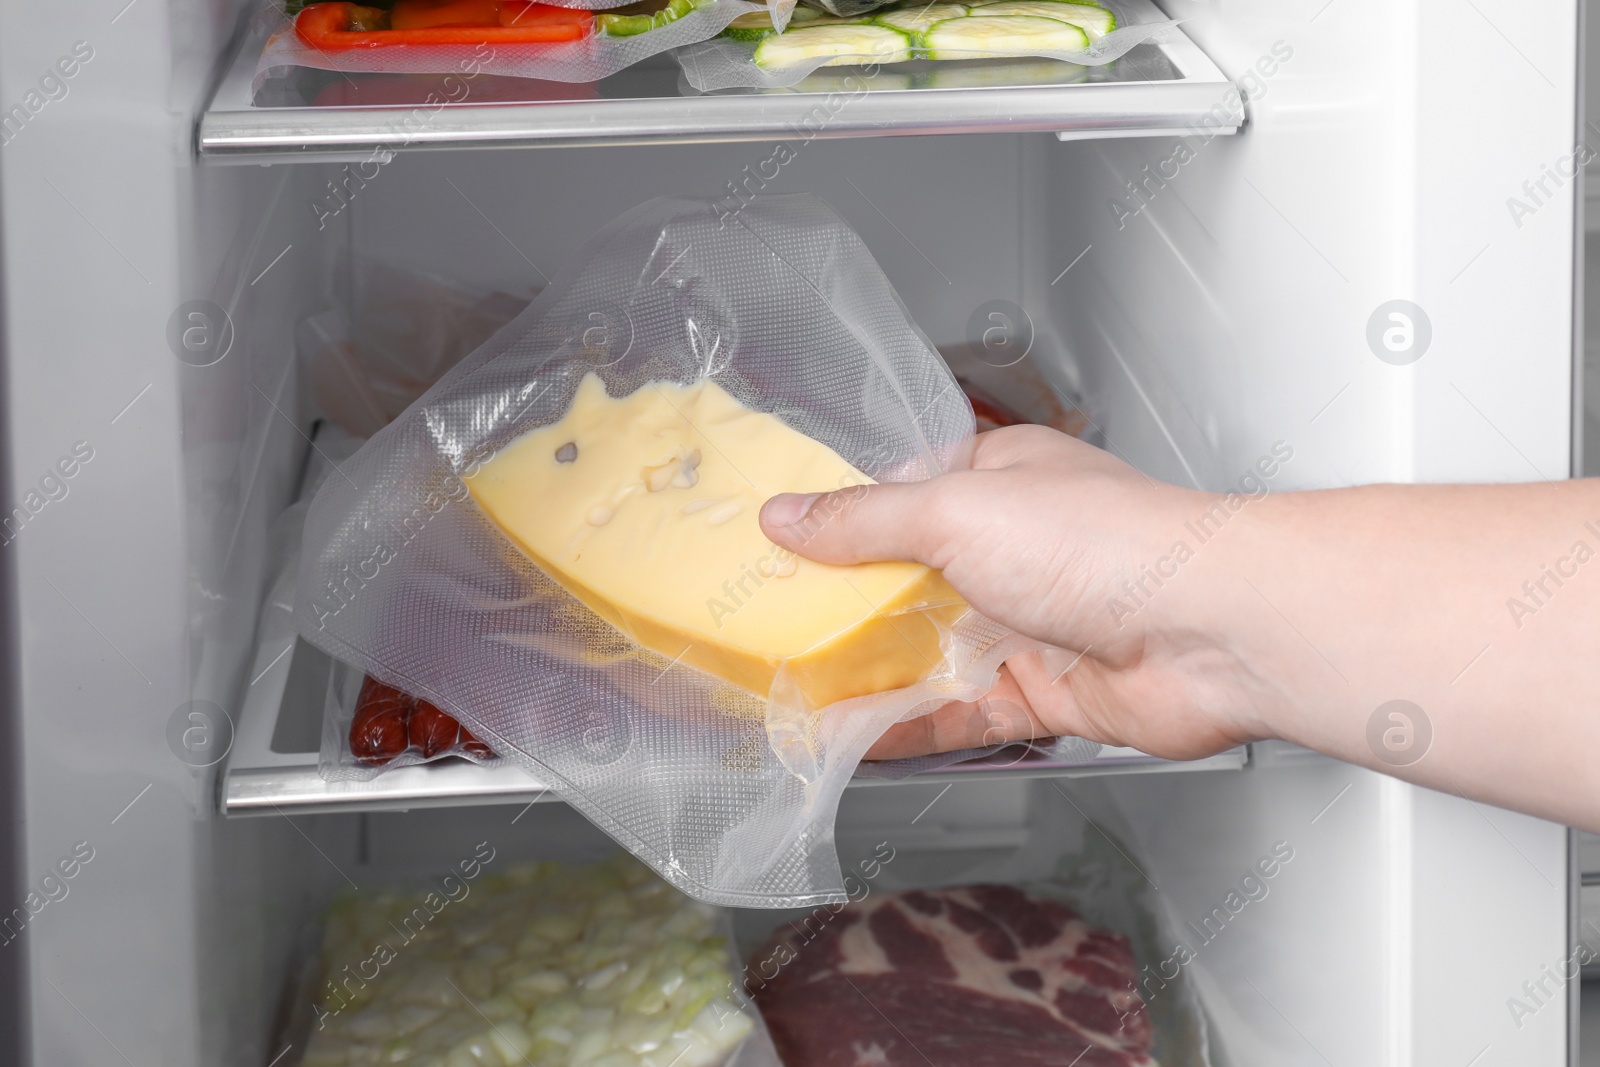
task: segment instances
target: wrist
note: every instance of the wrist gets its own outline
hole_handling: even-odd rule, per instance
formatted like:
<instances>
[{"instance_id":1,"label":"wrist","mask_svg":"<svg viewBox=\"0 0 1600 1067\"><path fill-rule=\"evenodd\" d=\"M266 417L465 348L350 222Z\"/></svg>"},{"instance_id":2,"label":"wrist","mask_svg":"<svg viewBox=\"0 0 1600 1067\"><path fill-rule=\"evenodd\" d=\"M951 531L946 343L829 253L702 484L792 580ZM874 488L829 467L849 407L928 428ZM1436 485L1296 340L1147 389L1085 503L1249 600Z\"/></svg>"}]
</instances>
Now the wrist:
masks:
<instances>
[{"instance_id":1,"label":"wrist","mask_svg":"<svg viewBox=\"0 0 1600 1067\"><path fill-rule=\"evenodd\" d=\"M1364 725L1370 712L1388 700L1412 696L1416 678L1442 669L1426 660L1435 651L1406 645L1407 630L1396 627L1418 584L1436 589L1449 580L1446 574L1426 575L1431 534L1410 527L1390 485L1359 488L1267 494L1245 501L1197 555L1195 577L1178 598L1182 621L1195 642L1204 642L1216 662L1216 693L1239 730L1254 737L1281 739L1360 762L1366 755ZM1391 638L1374 643L1371 636L1387 627Z\"/></svg>"},{"instance_id":2,"label":"wrist","mask_svg":"<svg viewBox=\"0 0 1600 1067\"><path fill-rule=\"evenodd\" d=\"M1183 672L1198 711L1214 720L1219 728L1241 742L1274 738L1297 740L1301 700L1297 688L1304 676L1306 646L1294 623L1273 601L1276 592L1267 592L1280 563L1290 557L1289 546L1307 547L1295 531L1301 520L1285 495L1186 491L1174 507L1172 542L1153 566L1157 577L1168 576L1159 610L1152 612L1149 636L1183 664Z\"/></svg>"}]
</instances>

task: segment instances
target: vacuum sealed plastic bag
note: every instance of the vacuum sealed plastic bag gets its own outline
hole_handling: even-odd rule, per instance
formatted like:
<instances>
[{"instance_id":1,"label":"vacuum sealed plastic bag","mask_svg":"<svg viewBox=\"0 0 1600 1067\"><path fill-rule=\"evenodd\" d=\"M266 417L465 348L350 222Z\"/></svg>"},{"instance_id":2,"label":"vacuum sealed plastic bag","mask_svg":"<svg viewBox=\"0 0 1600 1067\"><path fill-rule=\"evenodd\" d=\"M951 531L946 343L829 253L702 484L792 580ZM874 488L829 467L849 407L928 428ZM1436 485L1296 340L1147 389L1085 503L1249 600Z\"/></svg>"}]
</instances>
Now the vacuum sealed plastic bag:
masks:
<instances>
[{"instance_id":1,"label":"vacuum sealed plastic bag","mask_svg":"<svg viewBox=\"0 0 1600 1067\"><path fill-rule=\"evenodd\" d=\"M975 3L905 0L883 5L866 0L827 0L829 15L812 8L797 8L784 30L736 21L720 36L682 49L676 55L692 88L704 92L733 88L775 88L795 85L821 67L846 66L864 68L852 91L870 89L884 67L916 60L990 60L1021 57L1043 57L1082 67L1109 64L1144 42L1162 39L1177 24L1170 21L1131 22L1128 14L1111 4L1065 0L979 0ZM848 5L834 12L834 3Z\"/></svg>"},{"instance_id":2,"label":"vacuum sealed plastic bag","mask_svg":"<svg viewBox=\"0 0 1600 1067\"><path fill-rule=\"evenodd\" d=\"M483 1067L565 1067L569 1064L604 1064L613 1067L780 1067L760 1015L733 982L738 963L726 914L684 898L626 855L593 865L569 866L550 861L509 865L486 840L442 876L411 887L344 893L328 911L313 974L290 1006L302 1008L292 1044L305 1049L302 1067L354 1067L372 1064L471 1064Z\"/></svg>"},{"instance_id":3,"label":"vacuum sealed plastic bag","mask_svg":"<svg viewBox=\"0 0 1600 1067\"><path fill-rule=\"evenodd\" d=\"M1095 429L1082 405L1076 398L1076 390L1055 385L1039 372L1037 362L1024 362L1027 351L1017 354L997 346L995 350L986 349L982 344L969 344L942 346L940 352L974 409L978 432L1019 424L1044 425L1073 437L1090 441Z\"/></svg>"},{"instance_id":4,"label":"vacuum sealed plastic bag","mask_svg":"<svg viewBox=\"0 0 1600 1067\"><path fill-rule=\"evenodd\" d=\"M452 280L431 276L362 256L353 256L341 276L349 281L330 308L302 320L295 331L303 381L307 382L314 409L356 436L369 437L403 411L458 361L523 311L530 297L498 291L483 292Z\"/></svg>"},{"instance_id":5,"label":"vacuum sealed plastic bag","mask_svg":"<svg viewBox=\"0 0 1600 1067\"><path fill-rule=\"evenodd\" d=\"M467 14L484 18L484 25L445 24L403 29L390 28L399 16L385 8L340 2L309 4L292 17L273 6L262 12L263 32L270 35L256 68L255 89L259 89L273 67L296 66L350 73L429 74L453 75L428 104L463 103L472 98L472 79L484 74L572 83L595 82L649 57L714 36L739 16L768 9L742 0L642 0L619 11L595 14L585 8L618 7L603 0L559 6L530 3L526 0L447 0L445 6L475 9ZM420 9L441 6L433 0L413 0Z\"/></svg>"},{"instance_id":6,"label":"vacuum sealed plastic bag","mask_svg":"<svg viewBox=\"0 0 1600 1067\"><path fill-rule=\"evenodd\" d=\"M1050 867L1046 880L1029 884L1037 892L1061 897L1087 920L1115 930L1127 938L1140 971L1130 991L1138 994L1153 1037L1151 1053L1163 1067L1212 1067L1210 1024L1192 965L1206 950L1165 891L1160 890L1135 861L1147 852L1107 783L1111 779L1082 779L1069 783L1041 783L1034 788L1040 801L1029 848L1040 855L1020 861L1019 866Z\"/></svg>"},{"instance_id":7,"label":"vacuum sealed plastic bag","mask_svg":"<svg viewBox=\"0 0 1600 1067\"><path fill-rule=\"evenodd\" d=\"M1174 957L1174 945L1196 937L1137 866L1146 862L1103 783L1118 779L1024 778L1020 775L952 788L934 783L848 793L841 810L840 854L854 860L845 881L850 903L778 912L742 912L736 917L746 960L744 985L760 1007L784 1060L789 1064L857 1063L856 1050L873 1050L859 1061L886 1067L925 1067L929 1061L966 1067L1024 1064L1210 1067L1208 1026L1194 975Z\"/></svg>"},{"instance_id":8,"label":"vacuum sealed plastic bag","mask_svg":"<svg viewBox=\"0 0 1600 1067\"><path fill-rule=\"evenodd\" d=\"M983 884L873 894L814 927L782 925L753 959L775 977L755 984L754 996L784 1061L795 1064L871 1063L892 1067L922 1063L922 1049L937 1050L944 1062L968 1065L1083 1062L1131 1067L1158 1067L1151 1055L1154 1031L1137 988L1138 967L1127 937L1089 923L1057 896L1004 884ZM851 1055L862 1048L876 1050L870 1061Z\"/></svg>"},{"instance_id":9,"label":"vacuum sealed plastic bag","mask_svg":"<svg viewBox=\"0 0 1600 1067\"><path fill-rule=\"evenodd\" d=\"M327 781L371 780L386 770L454 757L485 765L496 760L492 750L451 715L429 703L337 662L329 678L319 758L319 774Z\"/></svg>"},{"instance_id":10,"label":"vacuum sealed plastic bag","mask_svg":"<svg viewBox=\"0 0 1600 1067\"><path fill-rule=\"evenodd\" d=\"M841 898L842 881L830 834L839 795L868 746L895 721L988 692L1004 659L1035 646L965 608L936 573L905 563L834 569L779 552L760 536L755 513L772 492L927 478L969 462L974 419L966 399L855 234L812 196L772 196L730 212L711 200L659 198L629 212L600 233L520 317L471 355L324 482L307 519L295 619L305 638L338 659L441 708L501 755L518 761L675 885L708 902L783 907ZM784 470L805 484L772 484L769 473L792 462L815 465Z\"/></svg>"}]
</instances>

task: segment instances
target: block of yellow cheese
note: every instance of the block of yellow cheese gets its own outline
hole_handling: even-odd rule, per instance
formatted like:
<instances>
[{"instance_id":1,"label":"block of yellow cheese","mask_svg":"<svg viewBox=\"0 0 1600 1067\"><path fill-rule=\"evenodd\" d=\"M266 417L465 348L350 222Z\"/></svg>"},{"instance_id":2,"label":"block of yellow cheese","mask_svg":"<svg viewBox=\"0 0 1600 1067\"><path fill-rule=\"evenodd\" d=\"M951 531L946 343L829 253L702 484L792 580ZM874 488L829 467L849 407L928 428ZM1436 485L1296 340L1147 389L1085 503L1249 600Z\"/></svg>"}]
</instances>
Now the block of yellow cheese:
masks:
<instances>
[{"instance_id":1,"label":"block of yellow cheese","mask_svg":"<svg viewBox=\"0 0 1600 1067\"><path fill-rule=\"evenodd\" d=\"M936 570L901 561L838 567L809 561L777 548L762 535L757 518L765 499L785 491L821 492L872 482L831 449L772 416L745 407L709 378L690 385L650 382L624 397L611 397L596 374L584 377L562 419L515 438L466 480L476 504L523 553L600 616L644 647L765 697L783 662L813 709L846 698L902 687L926 677L942 660L938 624L958 616L965 607Z\"/></svg>"}]
</instances>

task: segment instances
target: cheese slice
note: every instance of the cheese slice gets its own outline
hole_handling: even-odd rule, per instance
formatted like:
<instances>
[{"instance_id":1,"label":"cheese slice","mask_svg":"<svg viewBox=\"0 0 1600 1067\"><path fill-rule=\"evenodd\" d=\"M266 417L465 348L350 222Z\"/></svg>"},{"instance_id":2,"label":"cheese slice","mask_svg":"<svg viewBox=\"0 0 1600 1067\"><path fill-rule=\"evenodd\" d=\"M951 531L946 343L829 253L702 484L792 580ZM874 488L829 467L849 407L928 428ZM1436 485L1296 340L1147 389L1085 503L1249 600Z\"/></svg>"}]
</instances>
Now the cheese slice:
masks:
<instances>
[{"instance_id":1,"label":"cheese slice","mask_svg":"<svg viewBox=\"0 0 1600 1067\"><path fill-rule=\"evenodd\" d=\"M794 430L777 417L747 408L709 378L689 385L652 381L623 397L610 397L598 375L584 377L561 420L519 436L466 480L477 506L537 565L602 618L648 649L765 697L783 663L810 707L905 686L926 677L942 660L939 627L966 608L938 571L899 561L838 567L806 560L774 546L761 532L757 518L764 500L782 491L824 492L872 482L829 447Z\"/></svg>"}]
</instances>

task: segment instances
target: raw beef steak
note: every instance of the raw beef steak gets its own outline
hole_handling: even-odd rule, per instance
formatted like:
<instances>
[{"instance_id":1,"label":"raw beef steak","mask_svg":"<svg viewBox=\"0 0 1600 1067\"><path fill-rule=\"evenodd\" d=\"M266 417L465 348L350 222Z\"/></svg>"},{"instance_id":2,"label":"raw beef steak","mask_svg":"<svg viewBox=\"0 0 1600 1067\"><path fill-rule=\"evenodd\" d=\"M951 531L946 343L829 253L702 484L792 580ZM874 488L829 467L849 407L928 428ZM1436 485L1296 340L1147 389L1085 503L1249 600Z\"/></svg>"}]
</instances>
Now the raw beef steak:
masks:
<instances>
[{"instance_id":1,"label":"raw beef steak","mask_svg":"<svg viewBox=\"0 0 1600 1067\"><path fill-rule=\"evenodd\" d=\"M1134 986L1138 974L1126 938L1087 924L1065 905L997 884L871 896L832 915L824 908L802 923L781 928L747 973L767 980L753 992L787 1067L1156 1067L1149 1054L1153 1029Z\"/></svg>"}]
</instances>

